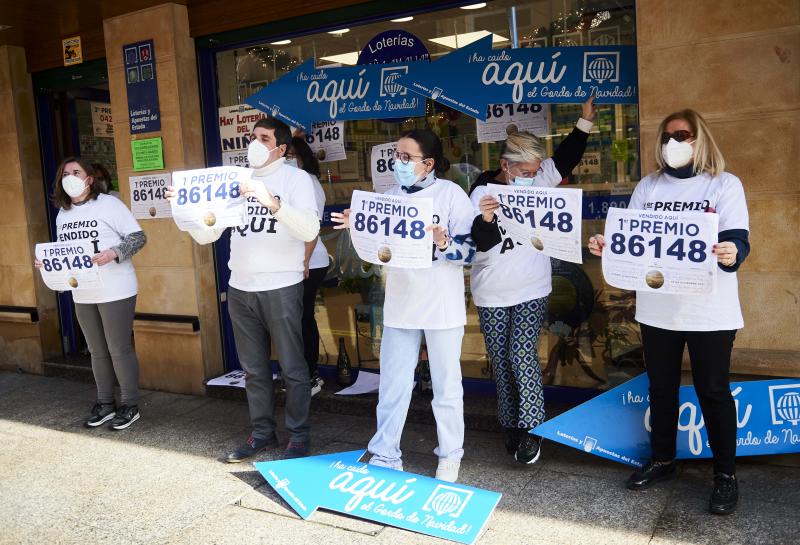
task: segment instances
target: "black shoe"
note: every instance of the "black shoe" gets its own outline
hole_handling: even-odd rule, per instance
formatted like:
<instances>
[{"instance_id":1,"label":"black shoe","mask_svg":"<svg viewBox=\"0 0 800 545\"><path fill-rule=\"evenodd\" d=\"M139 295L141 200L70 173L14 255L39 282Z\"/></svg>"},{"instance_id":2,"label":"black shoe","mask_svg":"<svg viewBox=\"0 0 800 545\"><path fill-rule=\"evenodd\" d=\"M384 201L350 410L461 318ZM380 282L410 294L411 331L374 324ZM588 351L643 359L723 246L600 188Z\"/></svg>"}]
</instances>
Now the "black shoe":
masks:
<instances>
[{"instance_id":1,"label":"black shoe","mask_svg":"<svg viewBox=\"0 0 800 545\"><path fill-rule=\"evenodd\" d=\"M247 439L246 443L237 448L235 451L227 455L226 460L229 463L238 463L250 458L269 448L275 447L278 443L277 438L273 433L271 436L265 439L254 438L251 434Z\"/></svg>"},{"instance_id":2,"label":"black shoe","mask_svg":"<svg viewBox=\"0 0 800 545\"><path fill-rule=\"evenodd\" d=\"M309 455L310 449L310 445L309 441L290 440L288 444L285 452L287 457L291 458L304 457Z\"/></svg>"},{"instance_id":3,"label":"black shoe","mask_svg":"<svg viewBox=\"0 0 800 545\"><path fill-rule=\"evenodd\" d=\"M316 371L311 377L310 381L311 393L312 397L316 395L321 392L324 385L324 381L319 375Z\"/></svg>"},{"instance_id":4,"label":"black shoe","mask_svg":"<svg viewBox=\"0 0 800 545\"><path fill-rule=\"evenodd\" d=\"M114 403L105 404L98 402L92 408L90 417L84 422L85 427L92 428L97 427L114 418L116 414L115 405Z\"/></svg>"},{"instance_id":5,"label":"black shoe","mask_svg":"<svg viewBox=\"0 0 800 545\"><path fill-rule=\"evenodd\" d=\"M140 418L140 414L137 405L121 405L116 411L116 415L111 422L109 426L111 429L119 431L127 428Z\"/></svg>"},{"instance_id":6,"label":"black shoe","mask_svg":"<svg viewBox=\"0 0 800 545\"><path fill-rule=\"evenodd\" d=\"M515 454L520 443L520 428L504 428L505 435L504 442L507 453L511 455Z\"/></svg>"},{"instance_id":7,"label":"black shoe","mask_svg":"<svg viewBox=\"0 0 800 545\"><path fill-rule=\"evenodd\" d=\"M641 469L633 473L629 478L626 485L629 490L641 490L646 489L659 482L675 478L677 475L677 467L674 461L669 462L650 462Z\"/></svg>"},{"instance_id":8,"label":"black shoe","mask_svg":"<svg viewBox=\"0 0 800 545\"><path fill-rule=\"evenodd\" d=\"M520 437L519 445L515 454L515 460L524 464L534 464L538 459L541 452L541 439L520 429L522 437Z\"/></svg>"},{"instance_id":9,"label":"black shoe","mask_svg":"<svg viewBox=\"0 0 800 545\"><path fill-rule=\"evenodd\" d=\"M717 473L714 477L714 487L710 502L709 511L713 514L726 515L735 511L738 501L738 482L734 475L729 475L722 473Z\"/></svg>"}]
</instances>

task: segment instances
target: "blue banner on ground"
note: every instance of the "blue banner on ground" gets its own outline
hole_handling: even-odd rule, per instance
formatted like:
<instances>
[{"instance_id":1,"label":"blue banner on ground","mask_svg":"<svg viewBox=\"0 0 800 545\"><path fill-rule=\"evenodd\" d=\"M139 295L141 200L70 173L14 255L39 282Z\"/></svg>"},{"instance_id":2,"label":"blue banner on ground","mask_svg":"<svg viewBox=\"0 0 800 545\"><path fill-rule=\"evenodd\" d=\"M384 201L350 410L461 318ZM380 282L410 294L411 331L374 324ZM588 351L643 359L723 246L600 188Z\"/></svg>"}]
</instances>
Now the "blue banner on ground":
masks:
<instances>
[{"instance_id":1,"label":"blue banner on ground","mask_svg":"<svg viewBox=\"0 0 800 545\"><path fill-rule=\"evenodd\" d=\"M430 63L418 63L410 66L407 74L400 77L397 81L412 91L483 121L486 119L487 106L491 104L522 103L582 103L594 94L597 103L634 104L638 102L638 90L635 46L589 46L550 48L492 49L492 37L488 36Z\"/></svg>"},{"instance_id":2,"label":"blue banner on ground","mask_svg":"<svg viewBox=\"0 0 800 545\"><path fill-rule=\"evenodd\" d=\"M398 63L330 68L315 68L313 59L309 59L297 68L268 85L246 99L246 103L291 125L309 130L312 122L424 116L426 102L418 95L410 92L396 81L417 64L430 64L424 61L416 63Z\"/></svg>"},{"instance_id":3,"label":"blue banner on ground","mask_svg":"<svg viewBox=\"0 0 800 545\"><path fill-rule=\"evenodd\" d=\"M650 444L649 431L650 413L647 375L643 374L570 410L536 427L532 433L604 458L640 467L650 459ZM800 378L730 383L737 410L737 456L745 456L790 453L800 452ZM704 420L693 386L681 386L679 395L680 405L677 442L677 458L682 459L711 457Z\"/></svg>"},{"instance_id":4,"label":"blue banner on ground","mask_svg":"<svg viewBox=\"0 0 800 545\"><path fill-rule=\"evenodd\" d=\"M131 134L135 134L159 131L161 127L160 122L160 112L157 83L155 53L153 39L140 42L129 44L123 46L123 58L126 75L126 83L130 129Z\"/></svg>"},{"instance_id":5,"label":"blue banner on ground","mask_svg":"<svg viewBox=\"0 0 800 545\"><path fill-rule=\"evenodd\" d=\"M359 462L363 450L270 462L259 462L254 464L256 468L283 499L304 519L308 519L318 508L322 508L408 530L466 544L474 543L480 535L501 498L501 494L409 473L378 467Z\"/></svg>"}]
</instances>

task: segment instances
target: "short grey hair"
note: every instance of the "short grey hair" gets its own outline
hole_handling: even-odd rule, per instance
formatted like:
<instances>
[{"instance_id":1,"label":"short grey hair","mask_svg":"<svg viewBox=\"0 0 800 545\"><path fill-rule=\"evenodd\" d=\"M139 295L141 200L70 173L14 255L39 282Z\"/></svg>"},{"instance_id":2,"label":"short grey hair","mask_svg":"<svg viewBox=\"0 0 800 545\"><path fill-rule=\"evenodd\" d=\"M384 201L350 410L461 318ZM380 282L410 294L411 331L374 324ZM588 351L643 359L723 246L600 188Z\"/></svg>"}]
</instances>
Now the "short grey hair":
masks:
<instances>
[{"instance_id":1,"label":"short grey hair","mask_svg":"<svg viewBox=\"0 0 800 545\"><path fill-rule=\"evenodd\" d=\"M544 160L546 152L539 139L535 136L527 132L512 132L505 141L501 151L501 158L505 159L510 163L530 163Z\"/></svg>"}]
</instances>

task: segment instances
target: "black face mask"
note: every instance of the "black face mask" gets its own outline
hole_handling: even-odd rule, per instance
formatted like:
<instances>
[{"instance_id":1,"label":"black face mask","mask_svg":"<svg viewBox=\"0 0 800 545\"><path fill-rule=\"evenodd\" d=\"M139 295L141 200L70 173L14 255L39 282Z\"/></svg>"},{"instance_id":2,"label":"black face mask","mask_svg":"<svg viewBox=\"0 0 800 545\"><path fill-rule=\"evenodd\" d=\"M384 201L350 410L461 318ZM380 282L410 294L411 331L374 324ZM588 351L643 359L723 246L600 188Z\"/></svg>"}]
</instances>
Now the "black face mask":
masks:
<instances>
[{"instance_id":1,"label":"black face mask","mask_svg":"<svg viewBox=\"0 0 800 545\"><path fill-rule=\"evenodd\" d=\"M673 168L668 165L664 166L664 172L669 175L676 178L683 179L694 177L696 174L694 171L694 166L692 162L688 164L678 168Z\"/></svg>"}]
</instances>

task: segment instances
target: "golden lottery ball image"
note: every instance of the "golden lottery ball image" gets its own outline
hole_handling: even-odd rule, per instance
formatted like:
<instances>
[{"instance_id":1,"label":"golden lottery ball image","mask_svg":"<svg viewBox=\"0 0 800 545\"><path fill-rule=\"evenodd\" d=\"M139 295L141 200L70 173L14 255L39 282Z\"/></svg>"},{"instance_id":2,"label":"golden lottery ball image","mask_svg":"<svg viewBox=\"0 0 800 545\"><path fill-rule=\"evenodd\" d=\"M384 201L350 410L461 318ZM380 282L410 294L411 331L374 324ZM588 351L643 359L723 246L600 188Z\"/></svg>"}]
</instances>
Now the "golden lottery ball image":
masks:
<instances>
[{"instance_id":1,"label":"golden lottery ball image","mask_svg":"<svg viewBox=\"0 0 800 545\"><path fill-rule=\"evenodd\" d=\"M157 212L155 207L150 207L148 211L151 217L155 217Z\"/></svg>"},{"instance_id":2,"label":"golden lottery ball image","mask_svg":"<svg viewBox=\"0 0 800 545\"><path fill-rule=\"evenodd\" d=\"M210 227L214 225L215 225L217 220L215 215L213 212L209 211L204 215L203 220L206 225Z\"/></svg>"},{"instance_id":3,"label":"golden lottery ball image","mask_svg":"<svg viewBox=\"0 0 800 545\"><path fill-rule=\"evenodd\" d=\"M390 247L384 246L378 249L378 258L381 262L386 263L390 261L392 257L392 253Z\"/></svg>"},{"instance_id":4,"label":"golden lottery ball image","mask_svg":"<svg viewBox=\"0 0 800 545\"><path fill-rule=\"evenodd\" d=\"M537 250L541 251L544 249L544 245L542 241L537 237L536 238L535 236L531 238L531 243Z\"/></svg>"},{"instance_id":5,"label":"golden lottery ball image","mask_svg":"<svg viewBox=\"0 0 800 545\"><path fill-rule=\"evenodd\" d=\"M657 289L661 288L664 284L664 274L657 270L650 270L646 275L645 281L648 286L653 289Z\"/></svg>"},{"instance_id":6,"label":"golden lottery ball image","mask_svg":"<svg viewBox=\"0 0 800 545\"><path fill-rule=\"evenodd\" d=\"M78 286L78 280L74 277L70 277L68 280L68 284L73 288L77 288Z\"/></svg>"},{"instance_id":7,"label":"golden lottery ball image","mask_svg":"<svg viewBox=\"0 0 800 545\"><path fill-rule=\"evenodd\" d=\"M507 125L506 130L506 135L510 135L519 131L519 130L517 125L512 123L512 124Z\"/></svg>"},{"instance_id":8,"label":"golden lottery ball image","mask_svg":"<svg viewBox=\"0 0 800 545\"><path fill-rule=\"evenodd\" d=\"M322 161L325 159L326 155L326 153L324 149L319 149L316 155L318 160Z\"/></svg>"}]
</instances>

